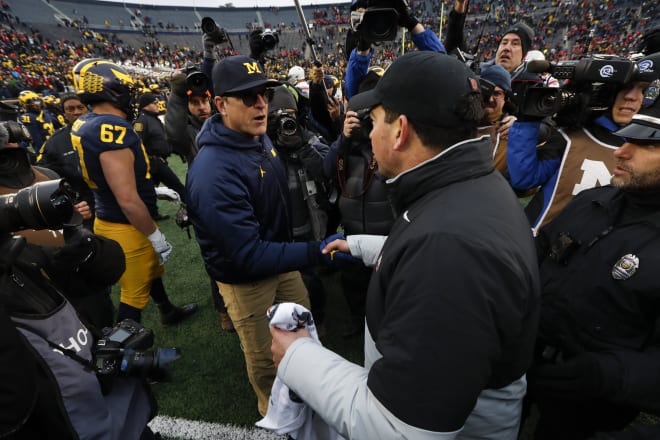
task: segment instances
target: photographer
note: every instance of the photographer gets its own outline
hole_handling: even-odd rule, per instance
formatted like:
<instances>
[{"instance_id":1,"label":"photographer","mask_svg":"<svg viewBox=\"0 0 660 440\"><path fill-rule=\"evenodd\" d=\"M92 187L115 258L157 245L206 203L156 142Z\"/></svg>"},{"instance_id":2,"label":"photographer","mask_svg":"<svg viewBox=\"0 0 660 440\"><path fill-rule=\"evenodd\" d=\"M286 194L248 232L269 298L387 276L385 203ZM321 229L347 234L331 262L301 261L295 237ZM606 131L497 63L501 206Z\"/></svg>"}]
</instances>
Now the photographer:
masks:
<instances>
[{"instance_id":1,"label":"photographer","mask_svg":"<svg viewBox=\"0 0 660 440\"><path fill-rule=\"evenodd\" d=\"M576 194L585 189L608 184L615 165L612 151L621 145L621 139L611 133L630 123L633 116L641 109L646 86L657 77L657 70L633 74L626 83L613 83L601 93L601 98L609 103L605 111L588 110L594 95L583 91L576 99L577 104L560 110L554 117L559 123L560 129L553 129L547 142L540 143L538 134L542 124L539 117L525 115L523 110L510 130L507 153L507 161L513 189L526 190L541 186L526 208L526 214L535 231L556 216ZM573 84L579 85L579 81L573 80ZM585 114L589 118L583 122Z\"/></svg>"},{"instance_id":2,"label":"photographer","mask_svg":"<svg viewBox=\"0 0 660 440\"><path fill-rule=\"evenodd\" d=\"M28 229L14 234L25 237L30 244L41 247L40 254L34 254L35 262L44 268L55 284L67 294L67 298L74 306L86 323L99 329L113 323L113 308L108 289L115 281L105 277L103 270L98 273L98 267L90 271L92 261L91 254L95 249L102 248L109 252L103 259L110 269L116 267L123 273L123 253L114 241L103 239L88 232L79 225L62 231L46 229L38 230ZM0 194L12 194L35 183L51 181L60 177L49 169L30 165L27 149L17 147L22 135L26 136L20 129L21 125L13 121L0 122ZM75 205L76 210L85 218L91 218L91 212L86 202L80 202Z\"/></svg>"},{"instance_id":3,"label":"photographer","mask_svg":"<svg viewBox=\"0 0 660 440\"><path fill-rule=\"evenodd\" d=\"M287 87L281 86L275 88L269 107L267 133L279 153L286 172L291 203L291 224L294 241L305 242L324 239L327 235L328 213L332 208L328 193L331 188L323 173L323 158L330 148L299 123L296 100ZM317 327L323 324L326 293L315 266L299 270L309 293L313 313Z\"/></svg>"},{"instance_id":4,"label":"photographer","mask_svg":"<svg viewBox=\"0 0 660 440\"><path fill-rule=\"evenodd\" d=\"M50 255L47 248L30 244L22 237L11 234L26 228L41 230L73 229L71 223L75 218L71 188L61 181L39 183L23 189L2 204L0 228L0 326L16 328L2 332L2 353L14 355L11 360L3 360L1 372L5 389L10 388L5 380L18 375L17 384L25 377L30 384L22 389L24 399L11 402L10 407L4 406L1 433L18 439L55 438L151 439L156 438L146 424L155 415L155 404L143 376L161 375L160 369L145 367L133 376L119 374L119 368L103 378L97 376L94 346L101 333L81 321L78 313L65 298L74 298L78 293L65 290L51 278L51 266L58 264L58 259L69 261L71 277L85 271L108 283L115 283L123 271L123 255L117 243L87 237L86 257L81 260L78 253L70 251L84 246L80 241L73 246L68 245ZM125 359L136 366L136 359ZM138 370L134 366L126 372ZM29 406L22 405L27 399Z\"/></svg>"}]
</instances>

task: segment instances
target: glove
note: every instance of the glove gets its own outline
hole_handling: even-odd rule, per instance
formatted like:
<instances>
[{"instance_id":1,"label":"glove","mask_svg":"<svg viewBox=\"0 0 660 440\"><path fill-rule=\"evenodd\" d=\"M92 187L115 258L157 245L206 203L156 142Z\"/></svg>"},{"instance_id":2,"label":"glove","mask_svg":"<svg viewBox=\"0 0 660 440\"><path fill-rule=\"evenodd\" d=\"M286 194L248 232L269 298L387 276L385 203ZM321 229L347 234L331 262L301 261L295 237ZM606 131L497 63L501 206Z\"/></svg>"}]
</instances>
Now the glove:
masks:
<instances>
[{"instance_id":1,"label":"glove","mask_svg":"<svg viewBox=\"0 0 660 440\"><path fill-rule=\"evenodd\" d=\"M92 259L96 250L95 237L93 233L80 225L75 227L67 227L63 228L63 232L65 245L54 252L55 264L59 264L59 262L77 268Z\"/></svg>"},{"instance_id":2,"label":"glove","mask_svg":"<svg viewBox=\"0 0 660 440\"><path fill-rule=\"evenodd\" d=\"M266 50L263 43L262 36L262 30L253 30L249 35L250 57L258 61Z\"/></svg>"},{"instance_id":3,"label":"glove","mask_svg":"<svg viewBox=\"0 0 660 440\"><path fill-rule=\"evenodd\" d=\"M160 230L156 229L154 232L147 237L150 241L156 253L158 254L160 263L161 265L166 263L172 251L172 247Z\"/></svg>"},{"instance_id":4,"label":"glove","mask_svg":"<svg viewBox=\"0 0 660 440\"><path fill-rule=\"evenodd\" d=\"M558 399L580 400L606 396L612 393L617 383L621 380L622 373L621 368L615 356L607 353L582 353L564 362L553 364L547 364L533 367L527 372L528 388L533 395Z\"/></svg>"},{"instance_id":5,"label":"glove","mask_svg":"<svg viewBox=\"0 0 660 440\"><path fill-rule=\"evenodd\" d=\"M413 15L410 7L407 0L399 0L396 9L399 14L399 18L398 23L400 26L405 28L412 32L412 30L419 22Z\"/></svg>"},{"instance_id":6,"label":"glove","mask_svg":"<svg viewBox=\"0 0 660 440\"><path fill-rule=\"evenodd\" d=\"M354 257L349 253L334 250L326 254L322 254L323 260L327 265L335 267L344 267L353 263L353 262L360 261ZM321 251L330 243L335 240L346 240L346 237L342 234L332 234L320 242L319 249Z\"/></svg>"},{"instance_id":7,"label":"glove","mask_svg":"<svg viewBox=\"0 0 660 440\"><path fill-rule=\"evenodd\" d=\"M175 202L180 202L181 200L179 194L175 191L170 188L162 186L155 187L155 192L158 199L170 201Z\"/></svg>"},{"instance_id":8,"label":"glove","mask_svg":"<svg viewBox=\"0 0 660 440\"><path fill-rule=\"evenodd\" d=\"M296 150L305 146L304 140L301 133L299 127L293 135L286 135L278 134L276 141L277 145L284 150L291 151Z\"/></svg>"}]
</instances>

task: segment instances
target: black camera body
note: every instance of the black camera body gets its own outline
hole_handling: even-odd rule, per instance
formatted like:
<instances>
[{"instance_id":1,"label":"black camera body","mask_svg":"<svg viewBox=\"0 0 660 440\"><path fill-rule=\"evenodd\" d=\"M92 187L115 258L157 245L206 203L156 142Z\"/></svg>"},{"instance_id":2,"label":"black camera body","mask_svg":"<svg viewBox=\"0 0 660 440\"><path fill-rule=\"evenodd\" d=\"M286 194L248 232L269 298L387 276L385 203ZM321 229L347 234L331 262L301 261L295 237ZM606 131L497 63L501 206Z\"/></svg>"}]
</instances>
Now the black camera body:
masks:
<instances>
[{"instance_id":1,"label":"black camera body","mask_svg":"<svg viewBox=\"0 0 660 440\"><path fill-rule=\"evenodd\" d=\"M614 101L617 91L625 84L632 80L638 69L636 63L626 59L606 57L599 57L553 63L542 61L528 63L527 71L534 73L548 72L560 81L566 81L562 87L558 88L531 86L525 86L519 101L520 108L519 113L523 116L537 118L553 116L560 126L578 124L584 121L584 116L594 112L603 111L610 107Z\"/></svg>"},{"instance_id":2,"label":"black camera body","mask_svg":"<svg viewBox=\"0 0 660 440\"><path fill-rule=\"evenodd\" d=\"M76 193L64 179L40 182L11 194L0 195L0 233L8 233L28 229L60 229L70 221L74 215L74 205L78 197Z\"/></svg>"},{"instance_id":3,"label":"black camera body","mask_svg":"<svg viewBox=\"0 0 660 440\"><path fill-rule=\"evenodd\" d=\"M191 63L183 70L186 75L186 93L188 96L193 95L206 95L210 97L209 79L206 74L204 74L198 66Z\"/></svg>"},{"instance_id":4,"label":"black camera body","mask_svg":"<svg viewBox=\"0 0 660 440\"><path fill-rule=\"evenodd\" d=\"M279 38L278 33L274 31L269 29L265 29L267 30L262 31L261 36L262 43L265 50L271 50L275 48L279 43Z\"/></svg>"},{"instance_id":5,"label":"black camera body","mask_svg":"<svg viewBox=\"0 0 660 440\"><path fill-rule=\"evenodd\" d=\"M177 348L162 348L155 351L148 349L153 345L154 337L153 331L130 319L125 319L110 329L106 329L104 336L96 342L93 363L97 373L101 375L115 375L122 374L126 375L158 378L167 377L166 365L181 356Z\"/></svg>"},{"instance_id":6,"label":"black camera body","mask_svg":"<svg viewBox=\"0 0 660 440\"><path fill-rule=\"evenodd\" d=\"M201 21L201 28L202 32L206 35L209 40L215 44L221 44L229 41L228 35L224 29L217 25L217 23L210 17L203 17Z\"/></svg>"},{"instance_id":7,"label":"black camera body","mask_svg":"<svg viewBox=\"0 0 660 440\"><path fill-rule=\"evenodd\" d=\"M298 125L297 120L286 111L284 110L278 110L272 115L274 119L277 133L278 136L291 136L295 135L298 129Z\"/></svg>"},{"instance_id":8,"label":"black camera body","mask_svg":"<svg viewBox=\"0 0 660 440\"><path fill-rule=\"evenodd\" d=\"M28 129L21 123L16 121L10 120L0 121L0 126L7 131L7 139L4 143L18 143L24 141L31 142L32 140L31 135ZM4 147L4 145L0 145L0 148Z\"/></svg>"},{"instance_id":9,"label":"black camera body","mask_svg":"<svg viewBox=\"0 0 660 440\"><path fill-rule=\"evenodd\" d=\"M351 18L351 26L354 32L356 32L365 40L370 42L391 41L395 39L398 31L399 12L396 10L398 0L362 0L354 3L352 7ZM363 13L353 9L364 8Z\"/></svg>"}]
</instances>

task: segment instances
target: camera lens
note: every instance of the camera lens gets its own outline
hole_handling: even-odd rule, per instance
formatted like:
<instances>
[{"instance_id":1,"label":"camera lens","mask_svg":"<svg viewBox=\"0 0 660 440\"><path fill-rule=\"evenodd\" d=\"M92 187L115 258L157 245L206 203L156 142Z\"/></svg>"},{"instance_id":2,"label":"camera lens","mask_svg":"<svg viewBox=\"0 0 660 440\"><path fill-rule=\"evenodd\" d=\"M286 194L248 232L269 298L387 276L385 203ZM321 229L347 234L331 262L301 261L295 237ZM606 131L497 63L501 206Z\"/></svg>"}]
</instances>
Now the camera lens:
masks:
<instances>
[{"instance_id":1,"label":"camera lens","mask_svg":"<svg viewBox=\"0 0 660 440\"><path fill-rule=\"evenodd\" d=\"M296 134L297 128L297 122L291 116L285 115L280 118L279 129L279 134L283 136L292 136Z\"/></svg>"},{"instance_id":2,"label":"camera lens","mask_svg":"<svg viewBox=\"0 0 660 440\"><path fill-rule=\"evenodd\" d=\"M214 20L210 17L203 17L201 23L201 28L204 33L210 33L214 32L217 28L217 26Z\"/></svg>"}]
</instances>

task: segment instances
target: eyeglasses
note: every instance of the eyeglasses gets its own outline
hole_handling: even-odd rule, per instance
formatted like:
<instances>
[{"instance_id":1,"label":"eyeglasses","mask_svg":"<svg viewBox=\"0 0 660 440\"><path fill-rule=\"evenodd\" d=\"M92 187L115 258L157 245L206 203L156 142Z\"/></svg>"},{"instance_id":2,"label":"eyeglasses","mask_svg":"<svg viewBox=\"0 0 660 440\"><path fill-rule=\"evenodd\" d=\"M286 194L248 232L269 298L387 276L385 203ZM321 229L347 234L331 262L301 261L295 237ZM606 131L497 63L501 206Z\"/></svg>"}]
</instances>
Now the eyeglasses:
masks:
<instances>
[{"instance_id":1,"label":"eyeglasses","mask_svg":"<svg viewBox=\"0 0 660 440\"><path fill-rule=\"evenodd\" d=\"M257 104L259 97L262 97L267 103L271 101L274 93L272 88L260 88L256 89L251 89L235 93L229 93L224 96L240 98L245 106L251 107Z\"/></svg>"}]
</instances>

